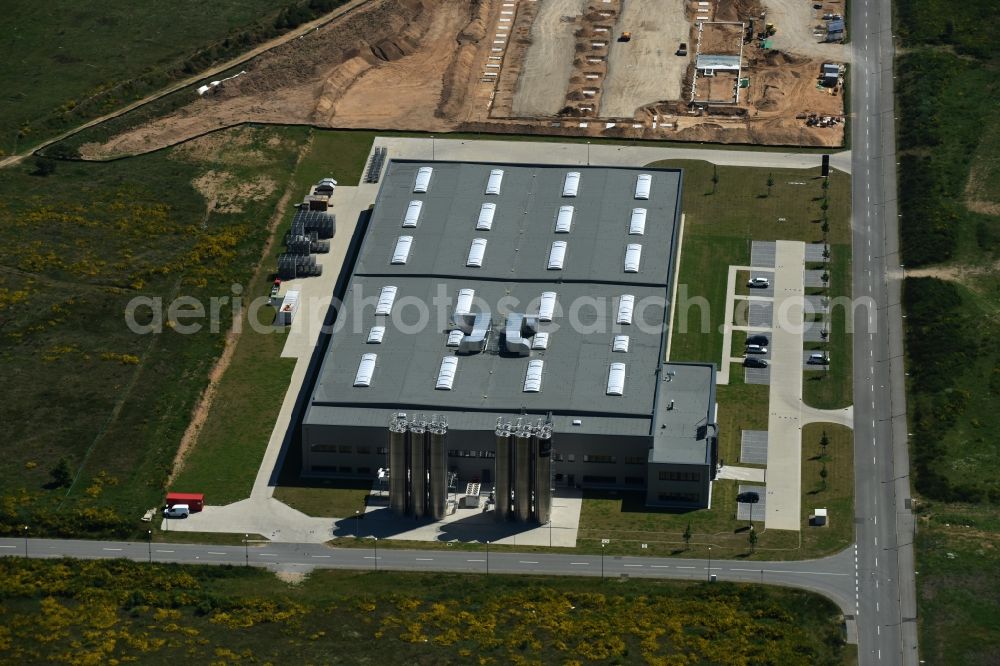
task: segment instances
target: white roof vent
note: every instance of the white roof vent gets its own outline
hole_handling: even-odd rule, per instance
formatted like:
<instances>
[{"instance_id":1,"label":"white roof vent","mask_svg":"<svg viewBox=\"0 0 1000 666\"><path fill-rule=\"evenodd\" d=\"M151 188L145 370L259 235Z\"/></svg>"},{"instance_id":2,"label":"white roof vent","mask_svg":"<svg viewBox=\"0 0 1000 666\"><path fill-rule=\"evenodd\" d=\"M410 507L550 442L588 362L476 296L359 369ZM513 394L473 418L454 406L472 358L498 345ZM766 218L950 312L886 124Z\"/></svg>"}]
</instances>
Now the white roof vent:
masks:
<instances>
[{"instance_id":1,"label":"white roof vent","mask_svg":"<svg viewBox=\"0 0 1000 666\"><path fill-rule=\"evenodd\" d=\"M372 344L380 344L383 339L386 327L381 325L371 327L367 339L367 343Z\"/></svg>"},{"instance_id":2,"label":"white roof vent","mask_svg":"<svg viewBox=\"0 0 1000 666\"><path fill-rule=\"evenodd\" d=\"M540 391L544 365L544 361L536 359L529 361L523 387L523 391L527 393L536 393Z\"/></svg>"},{"instance_id":3,"label":"white roof vent","mask_svg":"<svg viewBox=\"0 0 1000 666\"><path fill-rule=\"evenodd\" d=\"M644 200L648 200L650 196L651 185L652 181L652 174L639 174L637 178L635 190L635 199Z\"/></svg>"},{"instance_id":4,"label":"white roof vent","mask_svg":"<svg viewBox=\"0 0 1000 666\"><path fill-rule=\"evenodd\" d=\"M566 206L560 206L556 219L555 232L558 233L569 233L571 229L574 213L574 207L568 205Z\"/></svg>"},{"instance_id":5,"label":"white roof vent","mask_svg":"<svg viewBox=\"0 0 1000 666\"><path fill-rule=\"evenodd\" d=\"M468 267L481 267L483 262L487 243L487 239L483 238L475 238L472 242L468 255L466 265Z\"/></svg>"},{"instance_id":6,"label":"white roof vent","mask_svg":"<svg viewBox=\"0 0 1000 666\"><path fill-rule=\"evenodd\" d=\"M548 258L547 269L552 270L560 270L563 268L567 245L566 241L553 241L551 245L550 252Z\"/></svg>"},{"instance_id":7,"label":"white roof vent","mask_svg":"<svg viewBox=\"0 0 1000 666\"><path fill-rule=\"evenodd\" d=\"M646 223L647 209L643 208L634 208L632 210L629 228L629 235L644 235L645 227Z\"/></svg>"},{"instance_id":8,"label":"white roof vent","mask_svg":"<svg viewBox=\"0 0 1000 666\"><path fill-rule=\"evenodd\" d=\"M613 396L622 396L624 391L626 363L610 363L606 395Z\"/></svg>"},{"instance_id":9,"label":"white roof vent","mask_svg":"<svg viewBox=\"0 0 1000 666\"><path fill-rule=\"evenodd\" d=\"M473 300L475 293L474 289L465 288L459 290L456 302L454 313L457 315L466 314L470 313Z\"/></svg>"},{"instance_id":10,"label":"white roof vent","mask_svg":"<svg viewBox=\"0 0 1000 666\"><path fill-rule=\"evenodd\" d=\"M629 342L630 340L628 335L615 335L613 342L613 352L620 352L624 353L629 351Z\"/></svg>"},{"instance_id":11,"label":"white roof vent","mask_svg":"<svg viewBox=\"0 0 1000 666\"><path fill-rule=\"evenodd\" d=\"M549 291L541 294L538 314L540 322L551 322L553 317L558 293Z\"/></svg>"},{"instance_id":12,"label":"white roof vent","mask_svg":"<svg viewBox=\"0 0 1000 666\"><path fill-rule=\"evenodd\" d=\"M501 186L504 173L503 169L495 169L490 172L490 174L486 188L485 194L490 195L499 195L501 190Z\"/></svg>"},{"instance_id":13,"label":"white roof vent","mask_svg":"<svg viewBox=\"0 0 1000 666\"><path fill-rule=\"evenodd\" d=\"M447 342L447 347L459 347L464 336L463 330L456 329L449 332Z\"/></svg>"},{"instance_id":14,"label":"white roof vent","mask_svg":"<svg viewBox=\"0 0 1000 666\"><path fill-rule=\"evenodd\" d=\"M491 230L496 209L496 203L483 203L476 226L476 230Z\"/></svg>"},{"instance_id":15,"label":"white roof vent","mask_svg":"<svg viewBox=\"0 0 1000 666\"><path fill-rule=\"evenodd\" d=\"M373 353L367 353L362 355L361 359L353 386L356 387L370 387L377 359L377 354Z\"/></svg>"},{"instance_id":16,"label":"white roof vent","mask_svg":"<svg viewBox=\"0 0 1000 666\"><path fill-rule=\"evenodd\" d=\"M639 272L641 260L642 244L627 244L624 265L624 273L635 273Z\"/></svg>"},{"instance_id":17,"label":"white roof vent","mask_svg":"<svg viewBox=\"0 0 1000 666\"><path fill-rule=\"evenodd\" d=\"M453 386L454 381L457 370L458 358L454 356L443 357L440 367L435 386L435 390L451 390Z\"/></svg>"},{"instance_id":18,"label":"white roof vent","mask_svg":"<svg viewBox=\"0 0 1000 666\"><path fill-rule=\"evenodd\" d=\"M397 291L397 286L385 286L381 289L375 312L376 315L389 315L391 311Z\"/></svg>"},{"instance_id":19,"label":"white roof vent","mask_svg":"<svg viewBox=\"0 0 1000 666\"><path fill-rule=\"evenodd\" d=\"M413 190L416 193L425 193L428 191L433 171L432 167L423 166L418 169Z\"/></svg>"},{"instance_id":20,"label":"white roof vent","mask_svg":"<svg viewBox=\"0 0 1000 666\"><path fill-rule=\"evenodd\" d=\"M546 350L549 342L549 332L538 332L532 337L531 350Z\"/></svg>"},{"instance_id":21,"label":"white roof vent","mask_svg":"<svg viewBox=\"0 0 1000 666\"><path fill-rule=\"evenodd\" d=\"M632 321L633 310L634 306L635 296L631 294L625 294L620 297L616 323L620 325L630 325Z\"/></svg>"},{"instance_id":22,"label":"white roof vent","mask_svg":"<svg viewBox=\"0 0 1000 666\"><path fill-rule=\"evenodd\" d=\"M562 196L567 197L573 197L577 196L581 176L580 172L568 172L565 177L563 187Z\"/></svg>"},{"instance_id":23,"label":"white roof vent","mask_svg":"<svg viewBox=\"0 0 1000 666\"><path fill-rule=\"evenodd\" d=\"M416 228L422 209L423 201L419 200L411 200L405 213L402 225L403 228Z\"/></svg>"},{"instance_id":24,"label":"white roof vent","mask_svg":"<svg viewBox=\"0 0 1000 666\"><path fill-rule=\"evenodd\" d=\"M399 236L397 240L391 261L391 265L405 265L407 261L413 240L413 236Z\"/></svg>"}]
</instances>

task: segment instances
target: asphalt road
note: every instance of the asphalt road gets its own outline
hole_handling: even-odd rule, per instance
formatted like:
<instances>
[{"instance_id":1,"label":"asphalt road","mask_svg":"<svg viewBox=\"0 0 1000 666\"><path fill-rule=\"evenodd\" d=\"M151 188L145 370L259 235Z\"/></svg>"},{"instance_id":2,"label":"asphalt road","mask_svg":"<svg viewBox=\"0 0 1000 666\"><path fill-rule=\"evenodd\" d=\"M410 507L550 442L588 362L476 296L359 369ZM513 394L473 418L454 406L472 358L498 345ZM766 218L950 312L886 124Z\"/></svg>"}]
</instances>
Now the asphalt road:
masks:
<instances>
[{"instance_id":1,"label":"asphalt road","mask_svg":"<svg viewBox=\"0 0 1000 666\"><path fill-rule=\"evenodd\" d=\"M413 571L457 572L474 574L569 575L616 578L621 576L672 579L707 580L710 571L721 581L774 584L811 590L831 598L842 608L850 608L853 603L853 548L823 559L785 562L751 562L690 559L536 553L478 552L459 550L408 550L378 547L375 541L369 541L370 548L334 548L321 544L270 542L231 546L135 542L2 538L0 542L0 556L42 558L69 557L85 559L105 559L124 558L136 561L167 562L185 564L244 565L264 567L274 570L309 572L314 569L357 569Z\"/></svg>"},{"instance_id":2,"label":"asphalt road","mask_svg":"<svg viewBox=\"0 0 1000 666\"><path fill-rule=\"evenodd\" d=\"M910 489L900 297L901 277L898 236L893 69L893 43L890 0L860 0L852 5L851 30L854 58L851 81L853 205L853 282L855 298L871 297L877 306L867 317L857 316L854 328L855 501L857 554L857 617L860 664L914 664L918 663L913 548L913 518L909 507Z\"/></svg>"}]
</instances>

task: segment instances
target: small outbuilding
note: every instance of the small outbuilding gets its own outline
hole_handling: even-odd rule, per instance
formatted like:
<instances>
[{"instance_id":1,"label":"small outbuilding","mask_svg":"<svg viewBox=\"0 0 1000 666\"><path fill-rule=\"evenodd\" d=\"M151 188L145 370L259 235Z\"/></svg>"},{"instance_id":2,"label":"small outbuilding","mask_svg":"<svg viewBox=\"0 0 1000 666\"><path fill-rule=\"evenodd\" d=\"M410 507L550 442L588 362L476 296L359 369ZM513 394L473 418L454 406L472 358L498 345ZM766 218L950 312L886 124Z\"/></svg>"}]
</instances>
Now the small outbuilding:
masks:
<instances>
[{"instance_id":1,"label":"small outbuilding","mask_svg":"<svg viewBox=\"0 0 1000 666\"><path fill-rule=\"evenodd\" d=\"M188 505L192 513L202 511L204 506L204 494L200 493L189 493L169 492L166 497L166 506L169 508L179 504L183 504Z\"/></svg>"},{"instance_id":2,"label":"small outbuilding","mask_svg":"<svg viewBox=\"0 0 1000 666\"><path fill-rule=\"evenodd\" d=\"M814 510L814 514L811 518L810 522L812 526L827 526L828 512L826 508L819 508Z\"/></svg>"}]
</instances>

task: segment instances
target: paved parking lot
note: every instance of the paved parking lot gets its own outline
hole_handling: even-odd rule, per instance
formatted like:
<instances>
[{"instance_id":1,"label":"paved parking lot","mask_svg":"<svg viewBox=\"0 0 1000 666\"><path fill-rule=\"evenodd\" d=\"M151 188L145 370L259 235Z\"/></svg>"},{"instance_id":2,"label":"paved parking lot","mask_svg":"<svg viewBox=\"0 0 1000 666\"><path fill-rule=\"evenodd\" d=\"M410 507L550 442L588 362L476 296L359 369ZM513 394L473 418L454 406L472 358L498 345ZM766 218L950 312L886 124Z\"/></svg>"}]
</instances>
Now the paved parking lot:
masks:
<instances>
[{"instance_id":1,"label":"paved parking lot","mask_svg":"<svg viewBox=\"0 0 1000 666\"><path fill-rule=\"evenodd\" d=\"M751 464L767 464L767 443L768 435L767 431L743 430L741 433L741 441L740 462Z\"/></svg>"},{"instance_id":2,"label":"paved parking lot","mask_svg":"<svg viewBox=\"0 0 1000 666\"><path fill-rule=\"evenodd\" d=\"M803 351L802 355L803 357L803 369L807 371L829 371L829 365L817 364L812 364L808 363L811 353L826 353L824 352Z\"/></svg>"},{"instance_id":3,"label":"paved parking lot","mask_svg":"<svg viewBox=\"0 0 1000 666\"><path fill-rule=\"evenodd\" d=\"M775 267L775 253L776 243L772 241L752 241L751 246L751 258L750 262L751 266L760 267ZM823 254L821 249L820 254Z\"/></svg>"},{"instance_id":4,"label":"paved parking lot","mask_svg":"<svg viewBox=\"0 0 1000 666\"><path fill-rule=\"evenodd\" d=\"M770 385L770 367L760 368L744 367L744 384Z\"/></svg>"},{"instance_id":5,"label":"paved parking lot","mask_svg":"<svg viewBox=\"0 0 1000 666\"><path fill-rule=\"evenodd\" d=\"M803 339L807 342L821 342L825 341L822 335L825 326L824 322L806 322L804 328Z\"/></svg>"},{"instance_id":6,"label":"paved parking lot","mask_svg":"<svg viewBox=\"0 0 1000 666\"><path fill-rule=\"evenodd\" d=\"M828 261L828 258L824 257L823 253L825 246L821 243L810 243L805 245L805 262L811 262Z\"/></svg>"},{"instance_id":7,"label":"paved parking lot","mask_svg":"<svg viewBox=\"0 0 1000 666\"><path fill-rule=\"evenodd\" d=\"M773 304L770 302L750 301L747 312L748 316L748 325L751 327L772 327L772 322Z\"/></svg>"},{"instance_id":8,"label":"paved parking lot","mask_svg":"<svg viewBox=\"0 0 1000 666\"><path fill-rule=\"evenodd\" d=\"M751 511L752 513L753 522L764 521L766 514L766 489L764 486L752 485L741 485L738 486L738 493L751 492L755 492L759 495L760 499L759 503L753 504L737 502L737 520L751 521Z\"/></svg>"},{"instance_id":9,"label":"paved parking lot","mask_svg":"<svg viewBox=\"0 0 1000 666\"><path fill-rule=\"evenodd\" d=\"M808 288L813 287L821 287L825 286L822 277L825 272L823 269L818 270L808 269L804 271L804 286Z\"/></svg>"},{"instance_id":10,"label":"paved parking lot","mask_svg":"<svg viewBox=\"0 0 1000 666\"><path fill-rule=\"evenodd\" d=\"M773 271L769 270L752 270L750 273L750 279L760 277L767 278L770 282L767 287L748 287L748 294L752 296L756 296L773 297Z\"/></svg>"}]
</instances>

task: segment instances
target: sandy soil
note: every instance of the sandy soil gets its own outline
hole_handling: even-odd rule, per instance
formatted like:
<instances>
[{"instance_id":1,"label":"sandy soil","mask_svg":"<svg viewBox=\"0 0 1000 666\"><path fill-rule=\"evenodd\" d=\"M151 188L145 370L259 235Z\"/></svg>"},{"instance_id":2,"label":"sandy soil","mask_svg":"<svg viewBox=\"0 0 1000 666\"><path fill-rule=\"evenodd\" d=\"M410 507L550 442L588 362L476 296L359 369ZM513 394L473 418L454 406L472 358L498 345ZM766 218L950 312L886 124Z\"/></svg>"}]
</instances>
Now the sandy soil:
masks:
<instances>
[{"instance_id":1,"label":"sandy soil","mask_svg":"<svg viewBox=\"0 0 1000 666\"><path fill-rule=\"evenodd\" d=\"M588 0L544 0L540 4L531 32L531 45L528 49L519 77L517 90L514 96L512 109L515 116L555 115L565 104L566 90L573 68L575 39L574 32L578 29Z\"/></svg>"},{"instance_id":2,"label":"sandy soil","mask_svg":"<svg viewBox=\"0 0 1000 666\"><path fill-rule=\"evenodd\" d=\"M660 0L627 0L616 28L615 38L623 31L632 31L632 41L623 43L615 41L610 48L608 63L608 75L601 102L600 115L606 117L632 117L640 107L662 100L681 99L681 87L688 58L674 55L681 42L689 42L690 25L685 18L684 3L675 1L665 3Z\"/></svg>"},{"instance_id":3,"label":"sandy soil","mask_svg":"<svg viewBox=\"0 0 1000 666\"><path fill-rule=\"evenodd\" d=\"M704 23L701 31L699 49L701 54L732 55L739 55L743 37L743 29L740 25L725 23Z\"/></svg>"}]
</instances>

